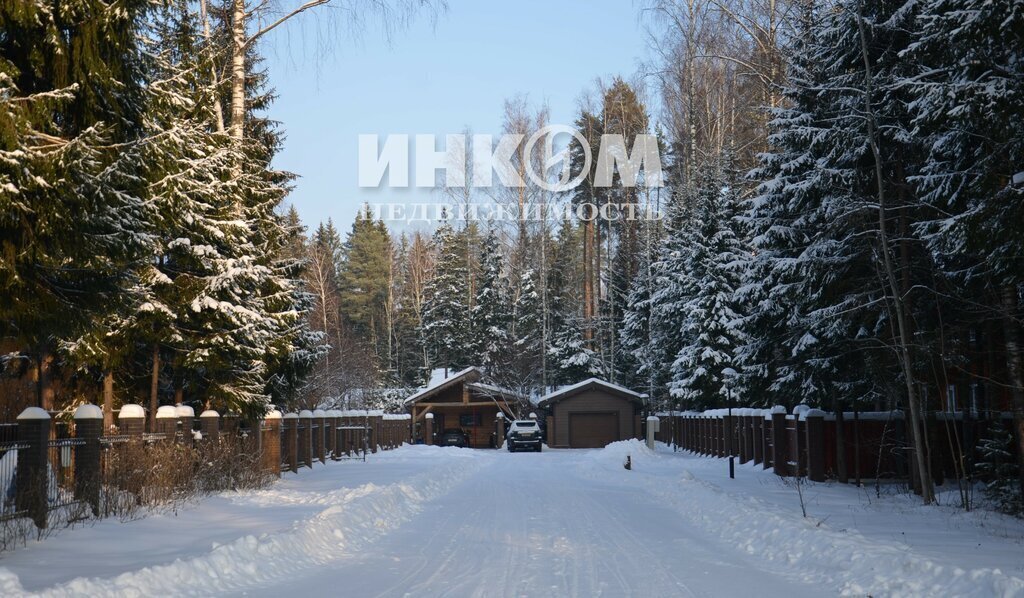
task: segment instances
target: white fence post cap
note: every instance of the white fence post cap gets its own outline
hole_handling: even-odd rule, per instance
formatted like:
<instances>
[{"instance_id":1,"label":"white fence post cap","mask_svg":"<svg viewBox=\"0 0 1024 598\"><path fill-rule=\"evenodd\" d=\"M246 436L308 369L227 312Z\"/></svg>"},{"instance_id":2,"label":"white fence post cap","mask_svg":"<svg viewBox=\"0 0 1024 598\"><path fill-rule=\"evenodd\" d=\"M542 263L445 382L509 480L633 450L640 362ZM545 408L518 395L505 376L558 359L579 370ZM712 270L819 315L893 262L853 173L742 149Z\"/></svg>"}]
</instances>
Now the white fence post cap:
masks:
<instances>
[{"instance_id":1,"label":"white fence post cap","mask_svg":"<svg viewBox=\"0 0 1024 598\"><path fill-rule=\"evenodd\" d=\"M22 411L16 419L20 421L25 420L49 420L50 418L49 414L43 409L39 407L28 407Z\"/></svg>"},{"instance_id":2,"label":"white fence post cap","mask_svg":"<svg viewBox=\"0 0 1024 598\"><path fill-rule=\"evenodd\" d=\"M103 419L103 414L101 408L92 404L86 403L78 407L73 415L73 419L77 420L96 419Z\"/></svg>"}]
</instances>

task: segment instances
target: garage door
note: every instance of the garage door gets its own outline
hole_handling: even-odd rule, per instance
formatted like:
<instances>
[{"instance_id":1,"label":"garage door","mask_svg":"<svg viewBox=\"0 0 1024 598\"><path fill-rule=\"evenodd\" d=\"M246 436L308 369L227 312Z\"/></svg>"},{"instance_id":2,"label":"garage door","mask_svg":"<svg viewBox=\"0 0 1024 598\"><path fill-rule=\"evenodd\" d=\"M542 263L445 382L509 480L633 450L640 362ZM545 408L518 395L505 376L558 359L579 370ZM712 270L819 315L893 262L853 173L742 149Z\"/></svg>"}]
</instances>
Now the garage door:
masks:
<instances>
[{"instance_id":1,"label":"garage door","mask_svg":"<svg viewBox=\"0 0 1024 598\"><path fill-rule=\"evenodd\" d=\"M601 448L612 442L619 440L619 425L617 413L570 413L569 418L569 447L574 448Z\"/></svg>"}]
</instances>

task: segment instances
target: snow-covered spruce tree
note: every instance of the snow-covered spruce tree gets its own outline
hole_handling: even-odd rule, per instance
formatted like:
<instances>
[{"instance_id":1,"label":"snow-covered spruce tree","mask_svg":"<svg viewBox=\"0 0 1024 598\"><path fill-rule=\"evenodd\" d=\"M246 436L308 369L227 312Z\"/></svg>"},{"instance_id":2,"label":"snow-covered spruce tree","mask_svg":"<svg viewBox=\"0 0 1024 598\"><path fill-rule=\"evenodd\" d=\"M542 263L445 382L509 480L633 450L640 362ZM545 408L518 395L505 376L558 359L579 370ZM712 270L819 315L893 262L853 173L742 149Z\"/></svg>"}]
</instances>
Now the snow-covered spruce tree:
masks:
<instances>
[{"instance_id":1,"label":"snow-covered spruce tree","mask_svg":"<svg viewBox=\"0 0 1024 598\"><path fill-rule=\"evenodd\" d=\"M822 159L814 141L824 134L827 124L824 104L817 99L824 76L822 65L815 59L816 7L809 3L800 16L797 33L789 49L788 87L784 90L786 107L776 109L769 125L771 150L761 156L761 166L750 173L748 178L759 182L755 195L744 202L744 215L753 250L745 265L737 294L744 306L742 325L744 340L736 349L741 400L744 404L767 407L775 404L796 405L805 399L801 361L794 357L794 348L816 343L797 324L804 310L801 267L808 246L822 224L818 220L822 186L806 184L815 176Z\"/></svg>"},{"instance_id":2,"label":"snow-covered spruce tree","mask_svg":"<svg viewBox=\"0 0 1024 598\"><path fill-rule=\"evenodd\" d=\"M665 235L659 247L657 258L651 266L652 274L652 284L646 316L650 323L649 339L638 339L638 343L647 343L644 375L651 380L667 407L675 407L678 401L669 394L669 384L672 378L673 365L683 345L682 331L685 319L684 305L696 293L696 284L689 277L689 263L696 230L694 216L695 194L679 193L668 207Z\"/></svg>"},{"instance_id":3,"label":"snow-covered spruce tree","mask_svg":"<svg viewBox=\"0 0 1024 598\"><path fill-rule=\"evenodd\" d=\"M484 239L481 249L480 264L480 276L477 282L474 305L471 310L471 318L475 332L472 339L473 351L473 364L484 367L489 373L503 365L509 356L511 340L510 336L512 319L509 302L507 283L503 275L501 247L495 231L492 227Z\"/></svg>"},{"instance_id":4,"label":"snow-covered spruce tree","mask_svg":"<svg viewBox=\"0 0 1024 598\"><path fill-rule=\"evenodd\" d=\"M546 313L549 338L545 363L548 369L547 379L550 387L575 383L588 378L602 376L601 362L584 337L583 294L579 292L586 278L582 261L583 237L587 230L586 226L576 226L567 218L562 223L553 246L553 258L547 274L547 287L549 304Z\"/></svg>"},{"instance_id":5,"label":"snow-covered spruce tree","mask_svg":"<svg viewBox=\"0 0 1024 598\"><path fill-rule=\"evenodd\" d=\"M273 148L249 139L236 140L218 131L212 122L219 91L208 79L209 68L220 48L199 39L197 18L185 3L171 4L162 29L157 19L150 104L147 120L149 142L141 147L149 183L148 195L160 208L157 228L159 239L155 263L169 285L163 286L163 302L175 316L172 326L164 330L160 341L168 345L176 399L199 400L210 406L238 411L250 416L260 415L272 391L281 396L283 387L297 382L305 353L315 341L308 333L303 312L307 305L296 280L298 261L286 251L294 233L277 209L285 193L288 176L268 169ZM155 381L159 375L159 352L154 352L152 375ZM268 93L255 86L250 92L258 97Z\"/></svg>"},{"instance_id":6,"label":"snow-covered spruce tree","mask_svg":"<svg viewBox=\"0 0 1024 598\"><path fill-rule=\"evenodd\" d=\"M593 377L603 377L599 356L588 346L583 337L582 328L582 323L578 317L572 320L566 320L562 326L554 330L551 343L547 350L547 359L552 373L551 384L556 386L575 383Z\"/></svg>"},{"instance_id":7,"label":"snow-covered spruce tree","mask_svg":"<svg viewBox=\"0 0 1024 598\"><path fill-rule=\"evenodd\" d=\"M773 142L781 145L781 154L766 158L766 170L772 173L754 207L755 248L766 254L753 262L770 286L753 296L757 307L750 322L764 327L766 309L785 317L785 325L768 325L781 336L765 338L779 347L780 360L772 363L772 387L792 389L797 398L820 404L839 397L856 400L885 393L916 416L921 412L917 371L926 364L914 343L916 331L907 323L932 307L925 303L935 266L912 230L923 208L909 190L908 177L914 175L922 151L902 125L907 122L907 78L915 74L914 67L898 57L911 40L913 7L899 2L850 0L825 13L805 16L804 34L794 59L793 110L781 113L774 124ZM913 435L920 475L917 483L929 503L932 495L921 429L914 425ZM749 369L763 367L769 354L743 348L740 353ZM771 303L771 295L780 283L790 304L780 309ZM778 224L771 213L782 208Z\"/></svg>"},{"instance_id":8,"label":"snow-covered spruce tree","mask_svg":"<svg viewBox=\"0 0 1024 598\"><path fill-rule=\"evenodd\" d=\"M921 64L922 74L911 81L914 134L924 138L928 154L920 174L912 179L924 199L937 215L921 224L925 237L954 282L954 293L961 294L963 289L985 289L998 296L978 318L1000 320L1005 347L1008 378L1004 381L1011 389L1016 444L1018 501L1024 501L1024 361L1021 355L1021 296L1024 291L1024 278L1019 257L1024 254L1024 124L1020 108L1024 103L1024 67L1019 52L1024 43L1024 14L1017 3L976 0L930 0L922 3L916 23L917 39L904 53L905 59ZM983 303L970 296L962 298L973 307Z\"/></svg>"},{"instance_id":9,"label":"snow-covered spruce tree","mask_svg":"<svg viewBox=\"0 0 1024 598\"><path fill-rule=\"evenodd\" d=\"M298 313L300 317L289 321L290 327L281 338L282 346L278 347L271 364L267 390L273 403L279 405L295 404L303 393L313 369L326 355L330 348L326 332L313 328L307 315L315 309L317 302L304 274L309 265L304 227L294 206L290 206L283 219L283 223L286 236L278 265L284 275L288 277L290 297L286 296L281 299Z\"/></svg>"},{"instance_id":10,"label":"snow-covered spruce tree","mask_svg":"<svg viewBox=\"0 0 1024 598\"><path fill-rule=\"evenodd\" d=\"M536 286L536 274L532 268L527 268L520 276L517 295L512 302L511 354L508 363L508 374L503 376L509 388L518 388L524 392L538 388L542 384L540 378L542 343L542 323L541 298Z\"/></svg>"},{"instance_id":11,"label":"snow-covered spruce tree","mask_svg":"<svg viewBox=\"0 0 1024 598\"><path fill-rule=\"evenodd\" d=\"M468 280L464 237L454 230L446 219L434 233L434 242L438 256L433 277L426 283L422 326L424 338L433 364L451 370L458 370L469 365L472 336L471 323L466 299L468 295L467 284Z\"/></svg>"},{"instance_id":12,"label":"snow-covered spruce tree","mask_svg":"<svg viewBox=\"0 0 1024 598\"><path fill-rule=\"evenodd\" d=\"M365 205L358 213L342 248L341 255L339 284L340 292L339 299L343 320L354 334L366 340L380 367L385 367L389 360L387 345L389 333L386 326L386 312L390 281L389 272L392 264L393 250L390 234L382 220L374 220L369 205Z\"/></svg>"},{"instance_id":13,"label":"snow-covered spruce tree","mask_svg":"<svg viewBox=\"0 0 1024 598\"><path fill-rule=\"evenodd\" d=\"M135 282L130 275L132 266L145 260L148 252L147 207L137 193L137 186L111 188L131 173L119 172L118 150L137 137L142 107L141 54L135 34L150 4L143 1L124 2L115 12L91 2L40 1L5 3L0 7L0 147L0 237L3 249L0 259L0 335L14 339L22 353L35 362L39 404L53 409L52 374L58 342L84 335L94 320L107 318L124 303Z\"/></svg>"},{"instance_id":14,"label":"snow-covered spruce tree","mask_svg":"<svg viewBox=\"0 0 1024 598\"><path fill-rule=\"evenodd\" d=\"M620 362L632 363L635 367L633 373L625 372L624 380L630 387L647 389L655 406L669 407L667 389L664 385L664 380L659 374L659 359L661 350L652 343L651 317L652 299L656 283L653 261L656 257L645 251L640 260L640 267L630 286L619 334L621 349L623 356Z\"/></svg>"},{"instance_id":15,"label":"snow-covered spruce tree","mask_svg":"<svg viewBox=\"0 0 1024 598\"><path fill-rule=\"evenodd\" d=\"M734 365L734 350L743 341L738 325L739 318L736 291L739 285L739 266L742 262L744 250L737 230L735 186L726 177L727 167L720 163L704 167L711 169L700 181L690 246L680 274L685 288L690 289L681 306L683 321L679 332L682 342L672 366L672 377L669 387L671 395L689 409L702 409L724 404L728 399L727 395L735 381L728 379L723 372Z\"/></svg>"}]
</instances>

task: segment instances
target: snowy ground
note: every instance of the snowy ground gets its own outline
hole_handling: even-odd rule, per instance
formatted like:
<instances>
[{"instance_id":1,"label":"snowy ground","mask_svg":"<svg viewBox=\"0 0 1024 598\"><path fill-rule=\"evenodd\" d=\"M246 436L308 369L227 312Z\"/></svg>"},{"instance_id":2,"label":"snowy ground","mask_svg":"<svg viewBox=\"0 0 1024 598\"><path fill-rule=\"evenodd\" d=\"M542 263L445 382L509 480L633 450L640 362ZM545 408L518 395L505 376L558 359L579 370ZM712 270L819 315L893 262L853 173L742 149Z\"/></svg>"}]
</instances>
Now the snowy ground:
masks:
<instances>
[{"instance_id":1,"label":"snowy ground","mask_svg":"<svg viewBox=\"0 0 1024 598\"><path fill-rule=\"evenodd\" d=\"M665 449L650 454L639 442L627 442L598 451L552 450L539 454L410 446L372 456L369 462L340 463L285 477L268 491L216 496L179 512L128 523L112 521L68 531L0 558L0 596L207 595L295 596L344 594L350 596L661 596L757 594L762 596L881 595L1024 595L1024 523L984 512L966 514L950 507L922 509L908 496L874 496L874 492L831 484L811 484L803 487L810 517L802 518L795 488L756 467L739 466L736 480L728 480L725 461L688 456ZM627 453L633 458L633 471L621 467Z\"/></svg>"}]
</instances>

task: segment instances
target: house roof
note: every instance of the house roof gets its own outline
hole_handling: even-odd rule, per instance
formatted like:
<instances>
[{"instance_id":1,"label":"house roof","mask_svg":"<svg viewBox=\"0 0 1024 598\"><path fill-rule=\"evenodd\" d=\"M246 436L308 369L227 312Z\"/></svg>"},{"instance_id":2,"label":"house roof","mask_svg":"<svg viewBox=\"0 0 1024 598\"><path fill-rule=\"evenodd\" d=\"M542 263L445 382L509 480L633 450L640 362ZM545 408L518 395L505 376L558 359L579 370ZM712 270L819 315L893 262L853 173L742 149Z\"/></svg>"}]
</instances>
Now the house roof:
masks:
<instances>
[{"instance_id":1,"label":"house roof","mask_svg":"<svg viewBox=\"0 0 1024 598\"><path fill-rule=\"evenodd\" d=\"M494 385L477 382L467 384L468 387L481 393L488 396L495 395L520 399L526 399L525 395L515 391Z\"/></svg>"},{"instance_id":2,"label":"house roof","mask_svg":"<svg viewBox=\"0 0 1024 598\"><path fill-rule=\"evenodd\" d=\"M429 384L404 400L404 404L408 406L436 395L444 390L461 383L465 384L469 388L485 395L491 396L495 395L506 398L525 398L522 394L509 389L481 382L484 373L478 368L471 366L444 378L433 374Z\"/></svg>"},{"instance_id":3,"label":"house roof","mask_svg":"<svg viewBox=\"0 0 1024 598\"><path fill-rule=\"evenodd\" d=\"M599 389L615 396L641 404L646 403L647 395L636 392L624 387L596 378L591 378L575 384L560 388L541 397L538 406L545 407L589 390Z\"/></svg>"},{"instance_id":4,"label":"house roof","mask_svg":"<svg viewBox=\"0 0 1024 598\"><path fill-rule=\"evenodd\" d=\"M434 395L444 389L449 388L460 382L474 382L480 379L483 374L478 368L472 366L464 369L445 378L439 379L434 375L428 385L405 399L404 404L409 405Z\"/></svg>"}]
</instances>

